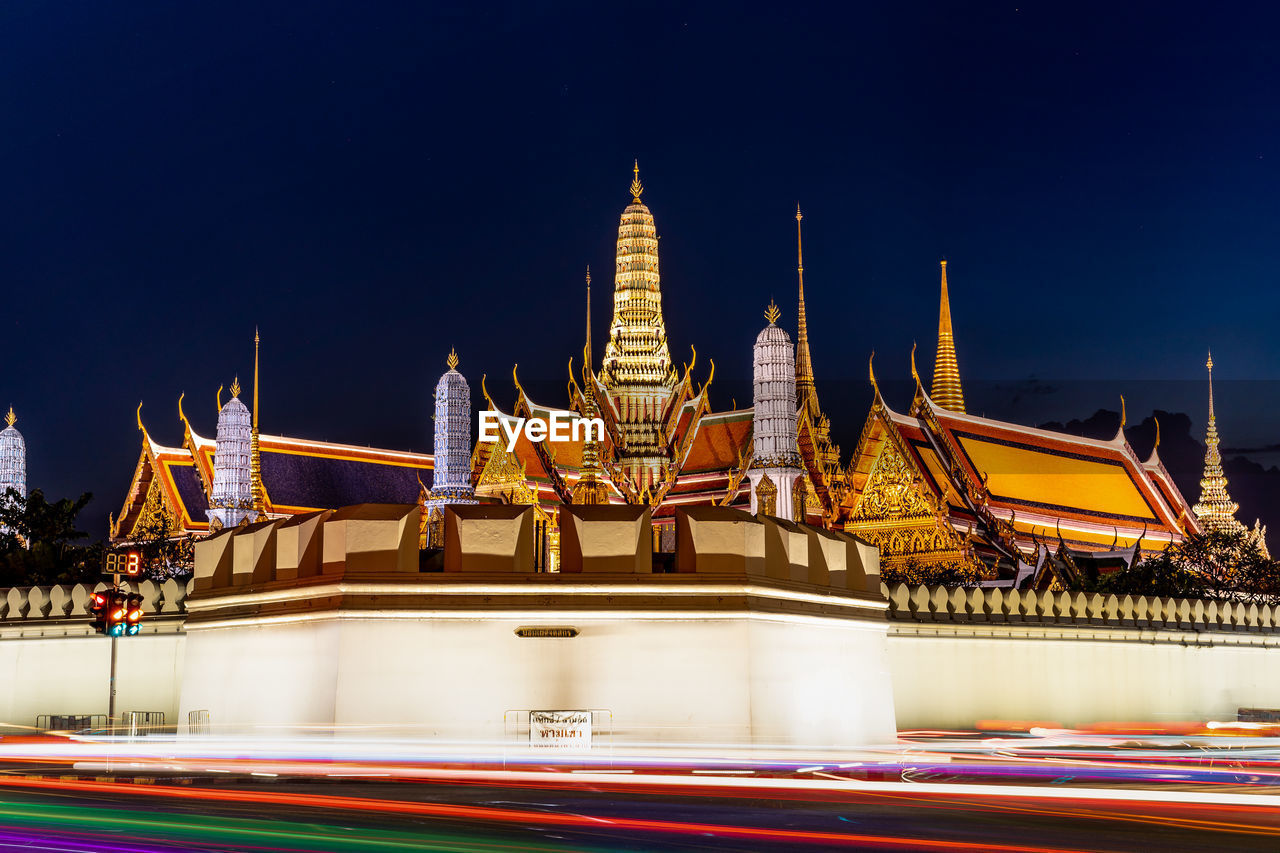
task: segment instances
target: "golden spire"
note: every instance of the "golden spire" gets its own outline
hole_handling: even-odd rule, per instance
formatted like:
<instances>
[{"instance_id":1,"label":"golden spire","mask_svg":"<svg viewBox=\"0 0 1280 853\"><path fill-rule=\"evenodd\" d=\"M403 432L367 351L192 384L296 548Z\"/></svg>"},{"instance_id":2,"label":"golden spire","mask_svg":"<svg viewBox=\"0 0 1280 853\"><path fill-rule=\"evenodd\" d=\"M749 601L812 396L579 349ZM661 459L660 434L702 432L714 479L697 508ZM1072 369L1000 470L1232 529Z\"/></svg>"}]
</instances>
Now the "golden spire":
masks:
<instances>
[{"instance_id":1,"label":"golden spire","mask_svg":"<svg viewBox=\"0 0 1280 853\"><path fill-rule=\"evenodd\" d=\"M1210 352L1206 365L1209 373L1209 412L1206 433L1206 448L1204 472L1200 483L1202 488L1200 501L1192 508L1202 527L1211 532L1241 532L1244 526L1234 517L1239 505L1232 501L1227 491L1227 479L1223 471L1219 446L1220 440L1216 426L1212 379L1213 360Z\"/></svg>"},{"instance_id":2,"label":"golden spire","mask_svg":"<svg viewBox=\"0 0 1280 853\"><path fill-rule=\"evenodd\" d=\"M455 370L459 362L459 360L455 348L451 347L451 351L447 359L447 366L449 370Z\"/></svg>"},{"instance_id":3,"label":"golden spire","mask_svg":"<svg viewBox=\"0 0 1280 853\"><path fill-rule=\"evenodd\" d=\"M653 212L639 200L641 191L637 166L632 188L634 201L622 211L619 221L614 282L613 313L597 386L617 406L619 434L617 445L629 495L634 498L643 493L646 485L654 486L665 476L661 467L669 461L669 447L663 419L666 405L678 381L672 364L662 311L657 230Z\"/></svg>"},{"instance_id":4,"label":"golden spire","mask_svg":"<svg viewBox=\"0 0 1280 853\"><path fill-rule=\"evenodd\" d=\"M634 203L641 203L641 195L644 189L638 177L638 158L633 165L633 180L630 186L630 191L632 194Z\"/></svg>"},{"instance_id":5,"label":"golden spire","mask_svg":"<svg viewBox=\"0 0 1280 853\"><path fill-rule=\"evenodd\" d=\"M233 383L230 387L230 392L233 397L238 397L240 393L241 388L238 382L238 375L233 379Z\"/></svg>"},{"instance_id":6,"label":"golden spire","mask_svg":"<svg viewBox=\"0 0 1280 853\"><path fill-rule=\"evenodd\" d=\"M797 224L798 285L799 293L797 320L796 368L797 402L801 404L809 400L811 414L816 417L819 410L808 339L803 274L802 234L801 223L803 216L797 202L796 218Z\"/></svg>"},{"instance_id":7,"label":"golden spire","mask_svg":"<svg viewBox=\"0 0 1280 853\"><path fill-rule=\"evenodd\" d=\"M259 423L258 417L259 407L259 347L260 339L258 329L259 328L255 327L255 340L254 388L253 411L253 428L256 434Z\"/></svg>"},{"instance_id":8,"label":"golden spire","mask_svg":"<svg viewBox=\"0 0 1280 853\"><path fill-rule=\"evenodd\" d=\"M583 447L580 475L571 492L571 502L576 505L608 504L608 492L604 483L600 481L601 467L598 444L588 424ZM598 417L592 372L590 285L591 279L588 265L586 273L586 339L584 347L583 384L583 417L589 421Z\"/></svg>"},{"instance_id":9,"label":"golden spire","mask_svg":"<svg viewBox=\"0 0 1280 853\"><path fill-rule=\"evenodd\" d=\"M262 480L259 434L259 356L260 338L258 328L255 326L255 339L254 388L251 439L251 485L254 509L257 514L255 521L263 520L265 516L265 491Z\"/></svg>"},{"instance_id":10,"label":"golden spire","mask_svg":"<svg viewBox=\"0 0 1280 853\"><path fill-rule=\"evenodd\" d=\"M938 338L932 387L930 395L934 403L942 408L963 413L965 409L963 394L956 357L952 326L946 268L947 263L944 259L941 263L941 289Z\"/></svg>"},{"instance_id":11,"label":"golden spire","mask_svg":"<svg viewBox=\"0 0 1280 853\"><path fill-rule=\"evenodd\" d=\"M770 325L775 325L780 316L780 311L775 302L772 299L764 315Z\"/></svg>"},{"instance_id":12,"label":"golden spire","mask_svg":"<svg viewBox=\"0 0 1280 853\"><path fill-rule=\"evenodd\" d=\"M5 417L5 419L7 426L12 427L16 422L16 415L11 405Z\"/></svg>"}]
</instances>

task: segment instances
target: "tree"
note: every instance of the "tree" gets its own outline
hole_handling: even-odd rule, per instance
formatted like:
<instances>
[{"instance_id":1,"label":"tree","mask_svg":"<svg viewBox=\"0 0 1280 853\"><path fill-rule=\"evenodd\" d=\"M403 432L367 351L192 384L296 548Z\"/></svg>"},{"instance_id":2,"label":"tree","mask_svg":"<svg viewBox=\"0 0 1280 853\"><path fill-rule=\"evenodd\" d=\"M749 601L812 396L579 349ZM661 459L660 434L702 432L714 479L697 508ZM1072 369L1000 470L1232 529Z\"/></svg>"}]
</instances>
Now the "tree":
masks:
<instances>
[{"instance_id":1,"label":"tree","mask_svg":"<svg viewBox=\"0 0 1280 853\"><path fill-rule=\"evenodd\" d=\"M0 586L33 585L82 582L96 578L101 572L101 544L85 546L74 544L78 540L87 538L87 533L77 529L77 517L92 498L91 493L84 493L76 500L62 499L51 504L38 488L25 497L10 488L0 499Z\"/></svg>"},{"instance_id":2,"label":"tree","mask_svg":"<svg viewBox=\"0 0 1280 853\"><path fill-rule=\"evenodd\" d=\"M1193 598L1264 603L1280 603L1280 564L1269 558L1243 533L1210 532L1189 535L1184 540L1129 567L1099 579L1097 590L1104 593L1133 594L1166 597Z\"/></svg>"},{"instance_id":3,"label":"tree","mask_svg":"<svg viewBox=\"0 0 1280 853\"><path fill-rule=\"evenodd\" d=\"M951 561L936 563L923 563L915 557L907 557L904 561L881 565L881 581L890 587L903 583L910 585L969 587L976 586L980 579L979 571L980 566L975 563L959 561Z\"/></svg>"},{"instance_id":4,"label":"tree","mask_svg":"<svg viewBox=\"0 0 1280 853\"><path fill-rule=\"evenodd\" d=\"M132 531L132 547L139 551L144 575L160 582L169 578L189 576L193 572L194 558L194 537L190 534L184 534L168 512L162 510L144 515Z\"/></svg>"}]
</instances>

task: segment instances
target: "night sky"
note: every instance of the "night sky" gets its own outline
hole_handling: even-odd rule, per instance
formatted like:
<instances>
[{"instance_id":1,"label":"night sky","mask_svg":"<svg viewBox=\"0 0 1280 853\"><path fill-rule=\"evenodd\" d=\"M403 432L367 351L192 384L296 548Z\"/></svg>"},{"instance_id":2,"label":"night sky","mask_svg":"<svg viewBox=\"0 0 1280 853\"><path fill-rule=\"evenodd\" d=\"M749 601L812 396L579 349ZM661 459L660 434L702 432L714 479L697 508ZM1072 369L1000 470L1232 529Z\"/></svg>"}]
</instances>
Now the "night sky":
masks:
<instances>
[{"instance_id":1,"label":"night sky","mask_svg":"<svg viewBox=\"0 0 1280 853\"><path fill-rule=\"evenodd\" d=\"M959 362L972 410L1025 423L1086 417L1128 395L1132 422L1158 408L1189 413L1197 438L1203 433L1205 348L1214 347L1220 427L1229 446L1259 448L1277 441L1280 191L1280 21L1270 4L989 4L895 3L822 12L795 4L670 7L659 4L505 5L30 2L0 7L0 145L5 169L0 246L4 293L0 405L14 405L29 448L29 483L54 497L95 492L85 523L96 537L122 502L139 450L135 406L157 441L179 444L178 393L198 431L213 436L217 386L250 382L254 325L263 331L263 432L429 452L433 386L453 345L480 404L480 375L501 404L512 400L511 367L547 403L564 404L565 363L582 349L584 266L596 269L594 333L601 346L607 329L617 223L636 157L660 234L665 317L676 363L698 347L700 377L715 358L714 406L749 403L750 348L772 296L794 328L796 201L803 205L810 332L819 390L847 456L866 418L868 353L886 382L908 378L911 342L919 340L921 371L932 370L939 259L948 258ZM894 404L906 407L911 388L890 383Z\"/></svg>"}]
</instances>

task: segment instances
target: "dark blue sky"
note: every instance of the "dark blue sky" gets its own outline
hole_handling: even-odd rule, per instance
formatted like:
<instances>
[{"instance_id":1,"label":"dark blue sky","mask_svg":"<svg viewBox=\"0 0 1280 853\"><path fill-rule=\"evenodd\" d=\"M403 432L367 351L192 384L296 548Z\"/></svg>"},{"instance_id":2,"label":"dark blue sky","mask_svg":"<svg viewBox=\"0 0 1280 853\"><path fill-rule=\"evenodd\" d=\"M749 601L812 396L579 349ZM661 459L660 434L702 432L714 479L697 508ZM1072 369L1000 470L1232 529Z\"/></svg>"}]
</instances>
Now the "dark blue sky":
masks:
<instances>
[{"instance_id":1,"label":"dark blue sky","mask_svg":"<svg viewBox=\"0 0 1280 853\"><path fill-rule=\"evenodd\" d=\"M0 237L5 302L0 404L14 404L29 445L29 481L56 496L93 490L92 532L120 504L138 452L135 404L157 440L178 443L177 394L198 427L212 436L216 387L251 372L253 325L263 327L263 431L429 451L431 389L454 345L477 393L482 372L500 401L510 400L510 365L561 394L566 361L581 350L583 266L597 269L597 340L607 326L613 243L635 156L659 227L666 317L676 359L715 357L725 407L749 374L750 345L771 295L794 323L794 202L804 205L812 347L824 401L847 412L835 429L850 451L866 411L865 357L874 348L881 373L905 376L911 341L922 341L921 370L929 370L936 319L937 260L948 257L961 373L974 384L970 407L1025 421L1088 415L1126 390L1141 408L1183 409L1201 420L1204 348L1213 345L1224 392L1218 409L1228 441L1257 444L1276 440L1276 395L1231 388L1269 388L1280 359L1277 318L1280 21L1270 5L1143 4L888 4L823 11L798 4L665 6L660 4L529 5L138 3L6 3L0 11L0 146L6 168ZM1074 392L1035 411L1016 408L1007 387L1029 378Z\"/></svg>"}]
</instances>

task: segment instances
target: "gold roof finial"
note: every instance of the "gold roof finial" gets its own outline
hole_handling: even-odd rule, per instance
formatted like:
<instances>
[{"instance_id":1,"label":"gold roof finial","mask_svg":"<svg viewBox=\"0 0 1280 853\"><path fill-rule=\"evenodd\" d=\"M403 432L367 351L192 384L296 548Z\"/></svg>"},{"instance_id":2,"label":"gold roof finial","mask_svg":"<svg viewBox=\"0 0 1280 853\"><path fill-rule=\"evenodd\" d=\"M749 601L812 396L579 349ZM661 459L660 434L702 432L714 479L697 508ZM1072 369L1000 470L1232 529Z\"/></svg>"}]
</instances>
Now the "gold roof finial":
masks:
<instances>
[{"instance_id":1,"label":"gold roof finial","mask_svg":"<svg viewBox=\"0 0 1280 853\"><path fill-rule=\"evenodd\" d=\"M644 188L638 177L638 159L634 161L633 172L633 180L630 186L630 190L633 196L633 202L637 203L641 203L641 195Z\"/></svg>"},{"instance_id":2,"label":"gold roof finial","mask_svg":"<svg viewBox=\"0 0 1280 853\"><path fill-rule=\"evenodd\" d=\"M141 419L141 410L143 405L142 401L140 401L137 408L136 416L138 429L146 435L146 430Z\"/></svg>"},{"instance_id":3,"label":"gold roof finial","mask_svg":"<svg viewBox=\"0 0 1280 853\"><path fill-rule=\"evenodd\" d=\"M11 427L15 424L16 420L16 415L11 405L5 417L7 426Z\"/></svg>"},{"instance_id":4,"label":"gold roof finial","mask_svg":"<svg viewBox=\"0 0 1280 853\"><path fill-rule=\"evenodd\" d=\"M455 370L459 361L456 351L456 349L451 347L451 351L447 359L447 365L449 370Z\"/></svg>"},{"instance_id":5,"label":"gold roof finial","mask_svg":"<svg viewBox=\"0 0 1280 853\"><path fill-rule=\"evenodd\" d=\"M780 310L772 298L771 301L764 315L770 324L771 325L775 325L780 316Z\"/></svg>"},{"instance_id":6,"label":"gold roof finial","mask_svg":"<svg viewBox=\"0 0 1280 853\"><path fill-rule=\"evenodd\" d=\"M238 397L241 390L241 387L238 382L238 375L233 380L233 382L230 387L230 392L233 398Z\"/></svg>"}]
</instances>

